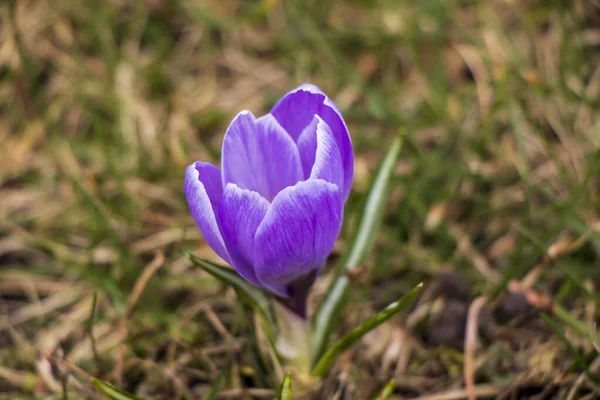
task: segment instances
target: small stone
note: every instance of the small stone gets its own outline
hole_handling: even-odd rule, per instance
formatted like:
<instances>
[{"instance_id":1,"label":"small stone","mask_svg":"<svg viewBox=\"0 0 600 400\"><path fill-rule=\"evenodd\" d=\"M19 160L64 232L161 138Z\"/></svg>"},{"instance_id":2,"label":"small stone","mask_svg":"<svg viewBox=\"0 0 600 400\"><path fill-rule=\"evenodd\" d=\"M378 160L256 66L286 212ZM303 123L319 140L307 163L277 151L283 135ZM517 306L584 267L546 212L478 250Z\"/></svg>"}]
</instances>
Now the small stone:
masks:
<instances>
[{"instance_id":1,"label":"small stone","mask_svg":"<svg viewBox=\"0 0 600 400\"><path fill-rule=\"evenodd\" d=\"M495 312L495 315L499 322L504 323L511 321L513 319L530 311L533 309L527 301L525 296L521 293L517 292L512 292L505 295Z\"/></svg>"},{"instance_id":2,"label":"small stone","mask_svg":"<svg viewBox=\"0 0 600 400\"><path fill-rule=\"evenodd\" d=\"M480 310L478 321L478 327L480 334L489 340L493 339L496 333L497 324L494 315L490 309L485 307Z\"/></svg>"},{"instance_id":3,"label":"small stone","mask_svg":"<svg viewBox=\"0 0 600 400\"><path fill-rule=\"evenodd\" d=\"M439 279L441 292L447 297L453 299L464 301L468 301L470 297L471 291L470 285L463 277L458 274L454 272L448 272L441 275Z\"/></svg>"},{"instance_id":4,"label":"small stone","mask_svg":"<svg viewBox=\"0 0 600 400\"><path fill-rule=\"evenodd\" d=\"M427 334L427 342L432 346L447 346L460 348L464 340L465 330L468 308L467 304L463 302L450 299L438 317L431 326Z\"/></svg>"}]
</instances>

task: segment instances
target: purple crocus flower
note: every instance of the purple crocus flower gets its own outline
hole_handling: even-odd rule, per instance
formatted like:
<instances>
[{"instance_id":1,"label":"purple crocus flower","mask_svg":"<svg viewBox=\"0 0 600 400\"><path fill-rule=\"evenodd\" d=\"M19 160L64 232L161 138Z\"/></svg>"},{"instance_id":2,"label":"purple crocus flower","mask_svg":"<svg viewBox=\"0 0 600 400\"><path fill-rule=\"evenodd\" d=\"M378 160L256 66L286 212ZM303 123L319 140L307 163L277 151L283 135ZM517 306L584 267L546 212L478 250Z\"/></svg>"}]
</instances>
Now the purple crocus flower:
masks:
<instances>
[{"instance_id":1,"label":"purple crocus flower","mask_svg":"<svg viewBox=\"0 0 600 400\"><path fill-rule=\"evenodd\" d=\"M284 304L304 318L307 294L333 247L341 227L344 205L352 185L354 165L353 150L348 130L337 106L317 86L305 84L285 95L267 115L257 118L250 111L242 111L233 120L227 130L223 141L221 169L209 163L197 162L187 167L184 188L191 214L210 247L221 257L233 266L241 276L254 285L272 292Z\"/></svg>"}]
</instances>

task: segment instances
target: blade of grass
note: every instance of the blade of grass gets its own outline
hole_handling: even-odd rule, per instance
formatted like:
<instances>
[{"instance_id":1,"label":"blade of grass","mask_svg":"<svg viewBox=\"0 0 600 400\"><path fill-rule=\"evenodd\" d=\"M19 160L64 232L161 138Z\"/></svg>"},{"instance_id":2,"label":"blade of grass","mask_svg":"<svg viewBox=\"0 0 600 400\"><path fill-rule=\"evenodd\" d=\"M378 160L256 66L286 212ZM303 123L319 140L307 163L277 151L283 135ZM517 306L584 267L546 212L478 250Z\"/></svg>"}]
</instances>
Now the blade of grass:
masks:
<instances>
[{"instance_id":1,"label":"blade of grass","mask_svg":"<svg viewBox=\"0 0 600 400\"><path fill-rule=\"evenodd\" d=\"M312 321L312 338L313 352L312 357L313 363L324 353L331 332L337 324L345 302L349 284L348 278L345 274L347 270L355 269L363 263L373 244L381 225L391 177L399 154L401 149L402 137L398 136L393 142L382 161L365 203L362 218L350 249L347 255L342 262L336 279L329 288L325 297L322 301Z\"/></svg>"},{"instance_id":2,"label":"blade of grass","mask_svg":"<svg viewBox=\"0 0 600 400\"><path fill-rule=\"evenodd\" d=\"M389 397L392 393L395 387L395 380L391 378L382 389L377 395L377 396L372 398L372 400L384 400L389 398Z\"/></svg>"},{"instance_id":3,"label":"blade of grass","mask_svg":"<svg viewBox=\"0 0 600 400\"><path fill-rule=\"evenodd\" d=\"M502 294L506 292L506 288L509 282L514 279L521 275L522 271L524 268L521 259L523 247L523 241L519 240L517 247L512 255L510 256L508 265L506 269L503 273L500 282L494 285L489 296L490 299L495 299Z\"/></svg>"},{"instance_id":4,"label":"blade of grass","mask_svg":"<svg viewBox=\"0 0 600 400\"><path fill-rule=\"evenodd\" d=\"M590 331L586 324L575 318L566 310L556 303L553 308L553 314L564 323L571 328L574 332L583 337L586 337L590 335Z\"/></svg>"},{"instance_id":5,"label":"blade of grass","mask_svg":"<svg viewBox=\"0 0 600 400\"><path fill-rule=\"evenodd\" d=\"M62 400L67 400L69 399L68 392L68 379L64 378L62 380Z\"/></svg>"},{"instance_id":6,"label":"blade of grass","mask_svg":"<svg viewBox=\"0 0 600 400\"><path fill-rule=\"evenodd\" d=\"M279 388L276 400L291 400L292 398L292 383L291 376L290 372L287 372L284 377Z\"/></svg>"},{"instance_id":7,"label":"blade of grass","mask_svg":"<svg viewBox=\"0 0 600 400\"><path fill-rule=\"evenodd\" d=\"M421 288L423 284L421 283L414 288L399 300L389 305L383 310L377 313L360 325L351 330L329 348L329 349L319 360L312 371L312 375L320 377L325 375L333 363L340 354L346 350L367 333L379 326L396 314L404 309L413 299Z\"/></svg>"},{"instance_id":8,"label":"blade of grass","mask_svg":"<svg viewBox=\"0 0 600 400\"><path fill-rule=\"evenodd\" d=\"M261 315L266 320L265 328L270 340L274 340L274 335L273 328L277 326L267 297L265 293L248 283L233 270L229 268L204 260L188 252L189 258L194 264L210 274L222 282L234 288L239 296L249 303L251 307Z\"/></svg>"},{"instance_id":9,"label":"blade of grass","mask_svg":"<svg viewBox=\"0 0 600 400\"><path fill-rule=\"evenodd\" d=\"M90 338L92 350L93 357L95 364L96 369L99 370L100 366L100 360L97 349L96 344L95 337L93 333L93 329L95 317L95 313L97 301L97 292L94 292L90 313L90 316L87 323L87 332Z\"/></svg>"},{"instance_id":10,"label":"blade of grass","mask_svg":"<svg viewBox=\"0 0 600 400\"><path fill-rule=\"evenodd\" d=\"M214 400L218 391L220 385L224 375L222 372L213 383L210 391L203 400Z\"/></svg>"},{"instance_id":11,"label":"blade of grass","mask_svg":"<svg viewBox=\"0 0 600 400\"><path fill-rule=\"evenodd\" d=\"M573 269L563 265L559 262L556 262L557 267L567 276L567 278L571 280L581 291L583 293L597 304L600 304L600 295L594 292L587 287L584 282L579 276Z\"/></svg>"},{"instance_id":12,"label":"blade of grass","mask_svg":"<svg viewBox=\"0 0 600 400\"><path fill-rule=\"evenodd\" d=\"M547 315L542 313L541 316L544 321L559 337L563 342L567 348L571 353L575 359L575 363L580 370L583 371L589 380L594 383L598 383L590 372L587 364L585 360L570 340L566 336L561 328Z\"/></svg>"},{"instance_id":13,"label":"blade of grass","mask_svg":"<svg viewBox=\"0 0 600 400\"><path fill-rule=\"evenodd\" d=\"M142 400L132 394L118 389L109 383L98 379L93 379L93 383L95 387L108 397L109 399L114 400Z\"/></svg>"}]
</instances>

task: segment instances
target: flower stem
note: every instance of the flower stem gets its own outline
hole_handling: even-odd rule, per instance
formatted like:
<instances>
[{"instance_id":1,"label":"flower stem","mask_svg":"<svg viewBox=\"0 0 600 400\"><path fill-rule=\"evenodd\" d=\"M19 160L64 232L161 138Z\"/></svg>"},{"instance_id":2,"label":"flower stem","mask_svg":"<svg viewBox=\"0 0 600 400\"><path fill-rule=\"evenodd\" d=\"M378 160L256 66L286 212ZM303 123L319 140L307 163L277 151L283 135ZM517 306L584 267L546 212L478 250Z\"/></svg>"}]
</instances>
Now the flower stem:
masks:
<instances>
[{"instance_id":1,"label":"flower stem","mask_svg":"<svg viewBox=\"0 0 600 400\"><path fill-rule=\"evenodd\" d=\"M275 345L277 351L285 368L293 370L300 375L307 376L310 374L311 361L310 356L310 321L306 318L304 318L278 302L274 302L279 332Z\"/></svg>"}]
</instances>

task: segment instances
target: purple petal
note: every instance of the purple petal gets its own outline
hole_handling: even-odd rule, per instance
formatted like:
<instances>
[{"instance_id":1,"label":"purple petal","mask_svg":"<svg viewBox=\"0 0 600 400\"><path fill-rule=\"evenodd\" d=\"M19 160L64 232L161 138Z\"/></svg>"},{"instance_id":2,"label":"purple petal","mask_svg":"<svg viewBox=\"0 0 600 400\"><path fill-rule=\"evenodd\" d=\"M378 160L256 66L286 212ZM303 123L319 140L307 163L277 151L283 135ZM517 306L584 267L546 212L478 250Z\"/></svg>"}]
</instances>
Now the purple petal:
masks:
<instances>
[{"instance_id":1,"label":"purple petal","mask_svg":"<svg viewBox=\"0 0 600 400\"><path fill-rule=\"evenodd\" d=\"M279 193L272 203L256 233L254 248L254 264L256 275L262 285L285 297L289 296L289 286L295 281L312 273L315 276L324 264L333 247L340 230L342 221L343 205L340 190L336 185L318 179L304 181Z\"/></svg>"},{"instance_id":2,"label":"purple petal","mask_svg":"<svg viewBox=\"0 0 600 400\"><path fill-rule=\"evenodd\" d=\"M260 118L256 119L252 113L245 111L239 114L231 123L226 133L223 144L222 156L223 186L231 182L242 188L257 192L269 201L277 195L285 187L292 186L302 179L302 172L299 153L297 147L272 115L268 114Z\"/></svg>"},{"instance_id":3,"label":"purple petal","mask_svg":"<svg viewBox=\"0 0 600 400\"><path fill-rule=\"evenodd\" d=\"M225 189L219 210L219 220L226 247L230 255L233 264L239 274L254 285L259 285L253 266L253 259L254 239L257 228L264 218L269 208L269 202L257 193L249 190L242 189L230 182Z\"/></svg>"},{"instance_id":4,"label":"purple petal","mask_svg":"<svg viewBox=\"0 0 600 400\"><path fill-rule=\"evenodd\" d=\"M216 213L223 191L221 184L221 174L218 168L209 163L197 162L187 167L185 175L184 190L190 211L206 242L219 256L229 263L231 263L231 259L225 246L223 238L220 232L216 217Z\"/></svg>"},{"instance_id":5,"label":"purple petal","mask_svg":"<svg viewBox=\"0 0 600 400\"><path fill-rule=\"evenodd\" d=\"M306 178L317 179L322 179L343 188L344 180L344 175L340 153L334 137L329 126L320 117L315 115L312 122L309 125L302 133L298 139L298 146Z\"/></svg>"},{"instance_id":6,"label":"purple petal","mask_svg":"<svg viewBox=\"0 0 600 400\"><path fill-rule=\"evenodd\" d=\"M354 159L351 141L348 130L340 112L334 102L330 99L316 86L309 84L304 84L284 96L273 108L271 112L284 129L290 134L294 141L298 141L299 137L312 120L314 115L321 117L329 126L339 148L344 172L344 183L341 187L343 200L347 198L351 188L354 172Z\"/></svg>"},{"instance_id":7,"label":"purple petal","mask_svg":"<svg viewBox=\"0 0 600 400\"><path fill-rule=\"evenodd\" d=\"M317 128L318 124L321 119L315 115L312 120L299 136L297 140L297 146L299 151L304 176L306 180L310 175L315 161L317 149Z\"/></svg>"}]
</instances>

